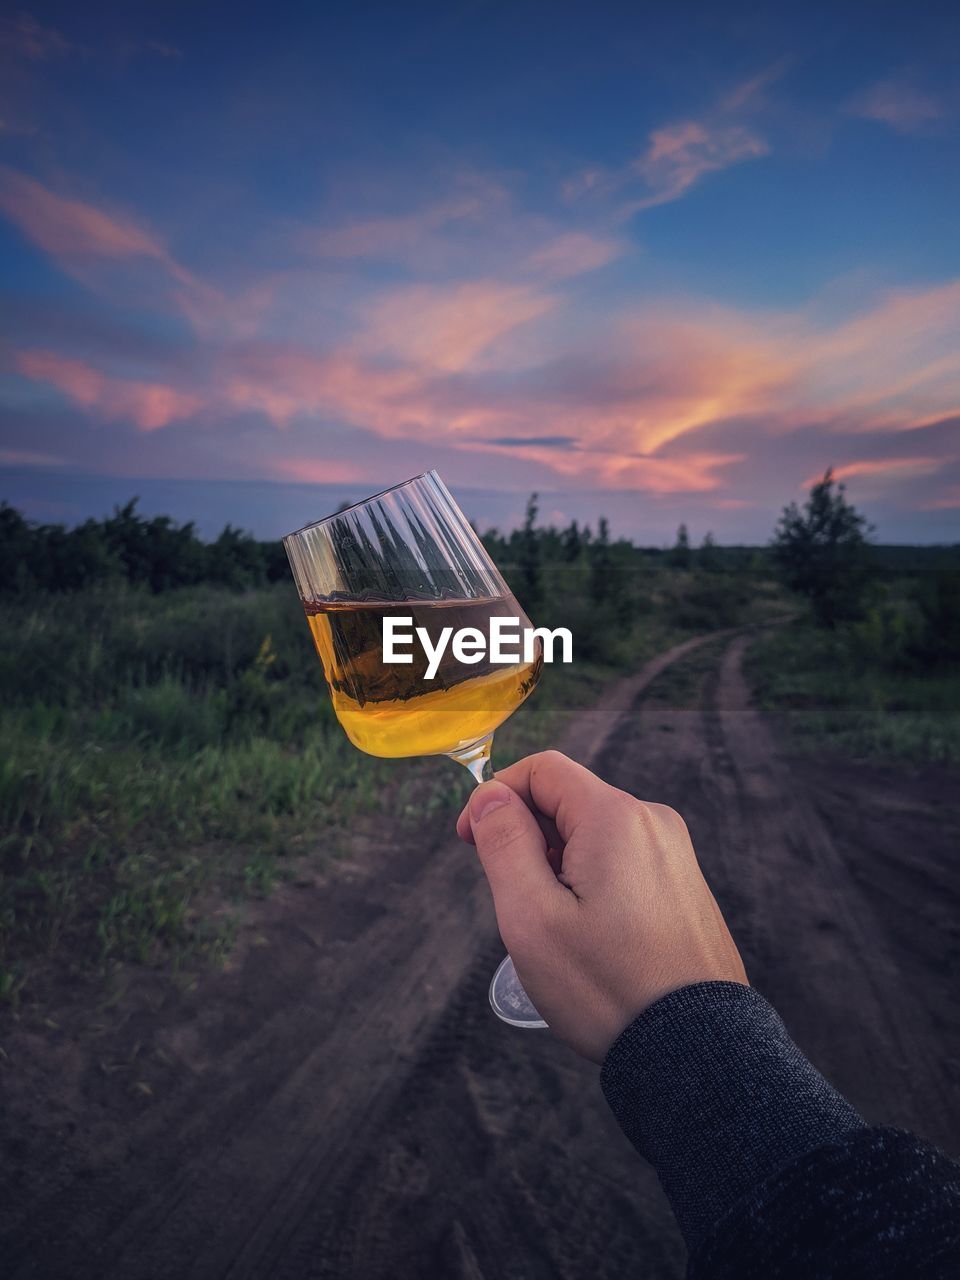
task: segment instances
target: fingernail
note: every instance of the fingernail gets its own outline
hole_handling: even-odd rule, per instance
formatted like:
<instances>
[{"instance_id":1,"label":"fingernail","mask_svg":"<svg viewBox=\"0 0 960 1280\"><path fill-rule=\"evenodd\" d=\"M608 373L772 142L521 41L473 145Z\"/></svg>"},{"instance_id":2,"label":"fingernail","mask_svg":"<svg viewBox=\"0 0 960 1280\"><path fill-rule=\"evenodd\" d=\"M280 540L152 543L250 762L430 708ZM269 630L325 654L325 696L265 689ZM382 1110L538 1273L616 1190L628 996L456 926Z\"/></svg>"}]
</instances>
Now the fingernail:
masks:
<instances>
[{"instance_id":1,"label":"fingernail","mask_svg":"<svg viewBox=\"0 0 960 1280\"><path fill-rule=\"evenodd\" d=\"M473 794L470 801L470 814L471 822L475 823L480 821L492 811L509 803L511 795L510 789L501 783L492 782L484 785Z\"/></svg>"}]
</instances>

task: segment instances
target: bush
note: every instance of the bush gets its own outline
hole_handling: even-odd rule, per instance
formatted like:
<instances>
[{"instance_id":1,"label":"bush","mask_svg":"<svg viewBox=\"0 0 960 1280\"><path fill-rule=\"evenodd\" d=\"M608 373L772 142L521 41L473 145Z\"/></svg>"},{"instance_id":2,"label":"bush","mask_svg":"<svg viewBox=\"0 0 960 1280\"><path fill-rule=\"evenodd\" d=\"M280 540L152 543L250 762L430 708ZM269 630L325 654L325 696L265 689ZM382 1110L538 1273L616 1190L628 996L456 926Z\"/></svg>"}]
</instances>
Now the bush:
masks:
<instances>
[{"instance_id":1,"label":"bush","mask_svg":"<svg viewBox=\"0 0 960 1280\"><path fill-rule=\"evenodd\" d=\"M914 655L919 662L941 667L960 661L960 571L943 569L923 579L916 595L916 601L922 621L922 630L913 648Z\"/></svg>"},{"instance_id":2,"label":"bush","mask_svg":"<svg viewBox=\"0 0 960 1280\"><path fill-rule=\"evenodd\" d=\"M750 599L749 582L741 575L724 574L712 571L691 573L675 579L669 602L670 617L674 625L684 630L705 631L736 625Z\"/></svg>"},{"instance_id":3,"label":"bush","mask_svg":"<svg viewBox=\"0 0 960 1280\"><path fill-rule=\"evenodd\" d=\"M922 619L911 601L899 599L884 599L869 607L861 620L846 625L841 634L846 641L848 658L858 664L889 670L905 669L913 665L913 658L922 635Z\"/></svg>"}]
</instances>

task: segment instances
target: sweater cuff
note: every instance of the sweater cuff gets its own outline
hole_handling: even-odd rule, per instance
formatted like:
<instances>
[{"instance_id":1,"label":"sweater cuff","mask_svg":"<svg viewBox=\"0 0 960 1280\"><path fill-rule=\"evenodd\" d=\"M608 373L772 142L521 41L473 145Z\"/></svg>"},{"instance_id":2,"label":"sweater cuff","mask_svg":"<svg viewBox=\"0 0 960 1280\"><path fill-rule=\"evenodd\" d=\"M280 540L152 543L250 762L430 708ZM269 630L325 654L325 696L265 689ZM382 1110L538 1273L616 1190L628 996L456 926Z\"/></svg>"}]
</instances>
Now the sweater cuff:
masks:
<instances>
[{"instance_id":1,"label":"sweater cuff","mask_svg":"<svg viewBox=\"0 0 960 1280\"><path fill-rule=\"evenodd\" d=\"M729 982L707 982L682 988L658 1000L625 1029L608 1052L601 1074L602 1090L620 1126L638 1151L654 1165L691 1252L712 1227L751 1187L806 1152L837 1140L842 1135L866 1126L859 1115L818 1072L794 1044L776 1012L754 988Z\"/></svg>"}]
</instances>

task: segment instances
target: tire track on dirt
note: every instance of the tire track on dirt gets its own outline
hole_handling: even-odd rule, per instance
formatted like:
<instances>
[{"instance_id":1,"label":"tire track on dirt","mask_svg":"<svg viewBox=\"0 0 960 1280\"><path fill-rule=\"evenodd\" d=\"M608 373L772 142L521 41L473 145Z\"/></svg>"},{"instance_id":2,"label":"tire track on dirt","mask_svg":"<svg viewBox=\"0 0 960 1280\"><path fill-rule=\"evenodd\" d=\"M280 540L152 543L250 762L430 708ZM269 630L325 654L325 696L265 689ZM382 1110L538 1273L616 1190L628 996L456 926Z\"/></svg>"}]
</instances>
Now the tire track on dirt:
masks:
<instances>
[{"instance_id":1,"label":"tire track on dirt","mask_svg":"<svg viewBox=\"0 0 960 1280\"><path fill-rule=\"evenodd\" d=\"M753 706L741 666L748 637L739 637L729 645L720 666L719 681L704 713L715 787L714 813L725 816L725 835L730 848L739 850L738 879L750 887L750 931L760 984L777 1007L792 1012L791 1027L802 1045L811 1045L821 1068L866 1111L886 1121L932 1132L956 1106L956 1083L928 1047L937 1037L899 966L889 927L872 909L834 837L829 819L818 808L817 795L791 770L768 723ZM863 1063L884 1064L867 1089Z\"/></svg>"},{"instance_id":2,"label":"tire track on dirt","mask_svg":"<svg viewBox=\"0 0 960 1280\"><path fill-rule=\"evenodd\" d=\"M639 789L678 809L686 819L701 863L744 956L750 980L776 1005L798 1043L870 1121L908 1127L955 1151L960 1145L960 1030L951 983L958 957L956 920L960 903L960 877L955 856L958 806L939 800L943 792L956 796L955 776L929 788L935 809L910 803L910 792L927 786L907 768L791 757L767 718L753 705L742 667L749 634L731 639L696 708L676 709L645 702L625 729L620 749L602 754L604 775L630 791ZM930 931L921 942L904 923ZM873 782L874 774L884 774L882 790Z\"/></svg>"},{"instance_id":3,"label":"tire track on dirt","mask_svg":"<svg viewBox=\"0 0 960 1280\"><path fill-rule=\"evenodd\" d=\"M374 1135L390 1133L386 1120L431 1102L438 1076L456 1077L462 1087L451 1113L461 1121L483 1109L484 1064L499 1048L505 1069L522 1074L519 1039L506 1034L486 1008L484 987L500 948L487 891L475 863L460 846L444 843L389 856L384 852L308 893L281 890L271 902L264 928L270 947L248 952L236 973L204 983L182 1024L164 1036L194 1069L192 1080L136 1117L85 1162L65 1161L33 1189L29 1203L9 1201L2 1212L8 1275L129 1280L221 1276L381 1274L372 1254L359 1272L348 1266L346 1241L331 1238L362 1219L364 1250L380 1238L385 1259L396 1244L388 1224L358 1213L357 1197L384 1173L377 1156L368 1178L356 1181ZM595 707L572 720L560 744L572 756L590 764L618 722L657 675L716 635L692 639L650 660L641 671L608 689ZM529 1253L521 1264L477 1239L485 1235L469 1212L447 1224L437 1247L458 1274L532 1275ZM533 1206L522 1190L503 1204L502 1237L517 1240ZM465 1074L460 1045L479 1033L483 1048ZM562 1078L585 1090L582 1066L573 1059ZM433 1150L434 1171L449 1169L457 1151ZM226 1004L226 1015L206 1017L206 1000L212 1008ZM326 1261L337 1255L346 1269L330 1270Z\"/></svg>"}]
</instances>

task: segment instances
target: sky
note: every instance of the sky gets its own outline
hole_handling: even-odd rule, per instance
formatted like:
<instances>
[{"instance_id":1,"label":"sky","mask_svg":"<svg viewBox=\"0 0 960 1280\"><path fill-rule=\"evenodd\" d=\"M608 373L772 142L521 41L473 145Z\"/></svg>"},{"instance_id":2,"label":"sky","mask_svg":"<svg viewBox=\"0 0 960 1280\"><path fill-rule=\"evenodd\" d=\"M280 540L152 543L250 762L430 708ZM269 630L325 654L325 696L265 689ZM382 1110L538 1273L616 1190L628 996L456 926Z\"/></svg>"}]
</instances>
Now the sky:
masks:
<instances>
[{"instance_id":1,"label":"sky","mask_svg":"<svg viewBox=\"0 0 960 1280\"><path fill-rule=\"evenodd\" d=\"M537 489L544 521L610 519L614 533L666 544L680 521L724 541L765 541L780 511L830 465L885 541L960 541L960 8L943 4L687 5L526 0L449 0L445 3L95 3L9 7L0 21L0 493L37 519L74 522L140 493L145 508L194 519L209 533L228 520L268 537L434 466L481 525L519 521L527 493Z\"/></svg>"}]
</instances>

